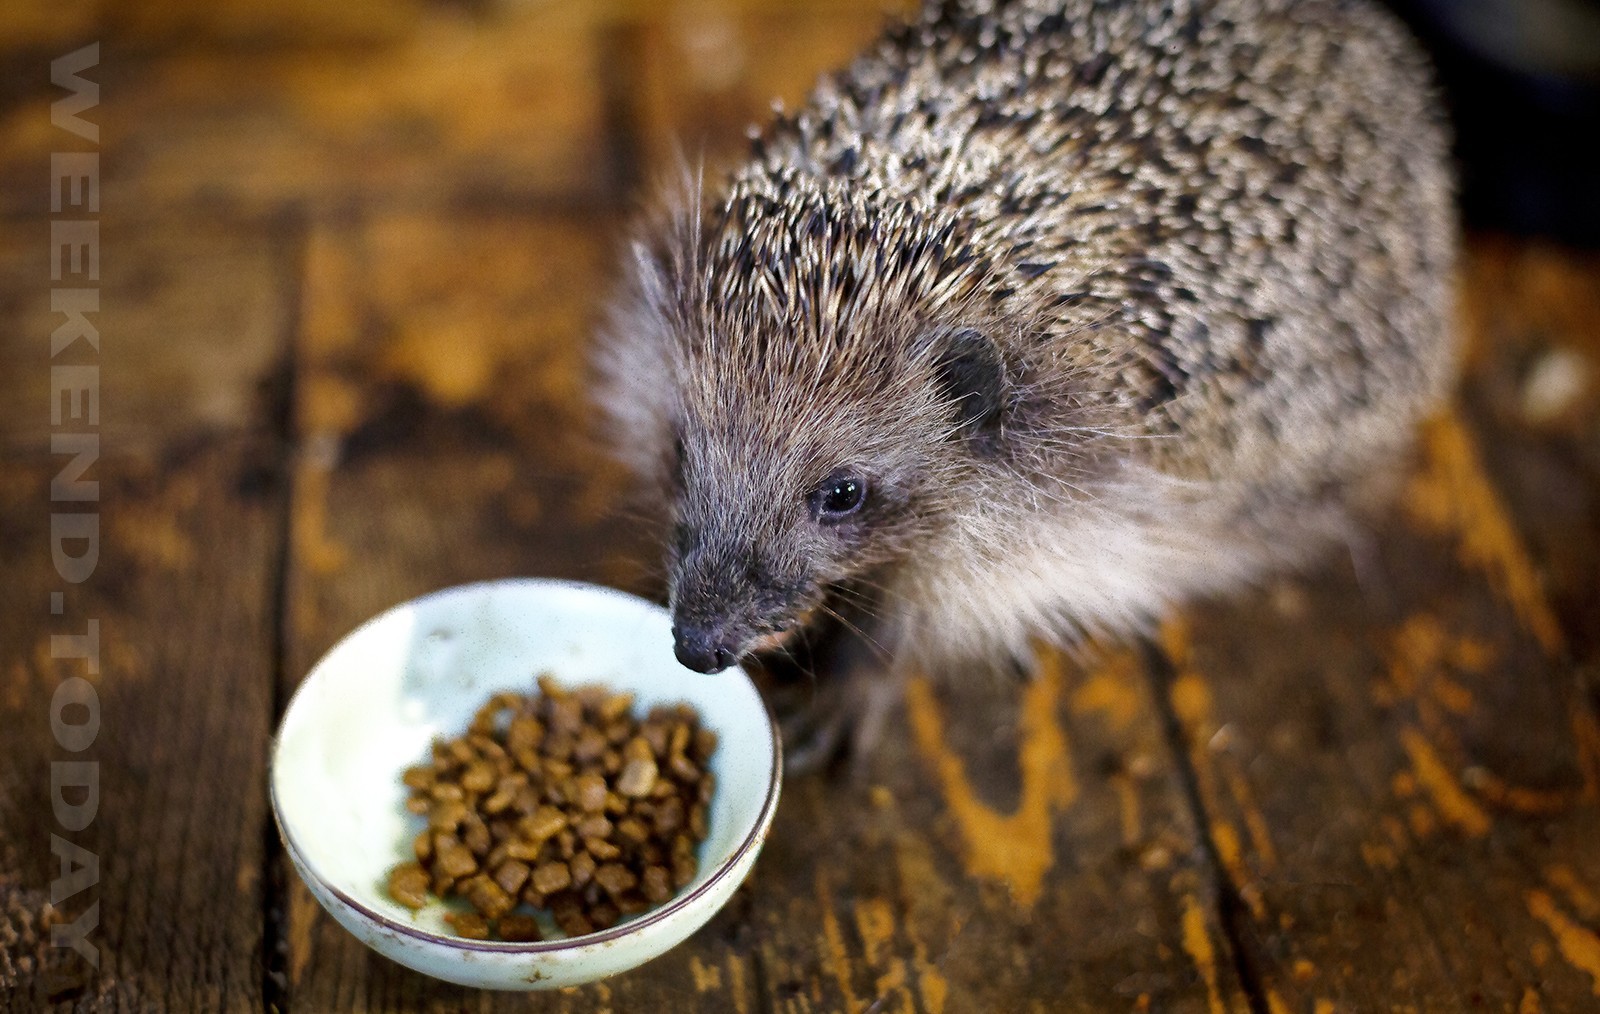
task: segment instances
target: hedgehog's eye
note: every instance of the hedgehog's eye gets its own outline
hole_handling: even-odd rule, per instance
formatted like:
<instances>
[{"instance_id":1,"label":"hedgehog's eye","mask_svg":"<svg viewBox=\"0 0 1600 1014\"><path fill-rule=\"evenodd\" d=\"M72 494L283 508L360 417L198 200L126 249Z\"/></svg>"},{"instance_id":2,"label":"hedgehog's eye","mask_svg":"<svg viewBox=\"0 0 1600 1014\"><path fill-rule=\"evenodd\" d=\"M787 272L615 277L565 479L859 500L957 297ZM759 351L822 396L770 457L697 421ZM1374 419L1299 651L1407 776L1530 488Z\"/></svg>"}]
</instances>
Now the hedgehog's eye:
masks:
<instances>
[{"instance_id":1,"label":"hedgehog's eye","mask_svg":"<svg viewBox=\"0 0 1600 1014\"><path fill-rule=\"evenodd\" d=\"M818 521L825 523L836 523L860 510L866 501L867 485L865 478L843 473L836 473L815 490L809 498L811 508Z\"/></svg>"}]
</instances>

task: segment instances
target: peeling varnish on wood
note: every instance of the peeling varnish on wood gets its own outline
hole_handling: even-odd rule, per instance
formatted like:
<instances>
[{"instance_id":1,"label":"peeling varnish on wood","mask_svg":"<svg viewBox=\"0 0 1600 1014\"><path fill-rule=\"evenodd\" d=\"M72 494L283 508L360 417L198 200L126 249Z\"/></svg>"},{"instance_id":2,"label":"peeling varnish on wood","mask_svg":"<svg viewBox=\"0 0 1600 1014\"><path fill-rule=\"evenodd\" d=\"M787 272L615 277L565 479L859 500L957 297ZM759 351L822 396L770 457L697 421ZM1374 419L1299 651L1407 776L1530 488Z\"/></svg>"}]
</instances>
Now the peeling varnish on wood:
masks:
<instances>
[{"instance_id":1,"label":"peeling varnish on wood","mask_svg":"<svg viewBox=\"0 0 1600 1014\"><path fill-rule=\"evenodd\" d=\"M1563 864L1557 864L1548 868L1545 872L1546 881L1565 894L1580 916L1587 920L1600 921L1600 894L1580 880L1571 868Z\"/></svg>"},{"instance_id":2,"label":"peeling varnish on wood","mask_svg":"<svg viewBox=\"0 0 1600 1014\"><path fill-rule=\"evenodd\" d=\"M721 972L718 966L704 964L697 955L691 955L689 965L696 992L703 993L719 990L722 986Z\"/></svg>"},{"instance_id":3,"label":"peeling varnish on wood","mask_svg":"<svg viewBox=\"0 0 1600 1014\"><path fill-rule=\"evenodd\" d=\"M1181 936L1183 948L1200 973L1206 989L1209 1014L1226 1014L1226 1008L1220 995L1215 952L1207 929L1204 911L1194 893L1186 892L1182 896L1183 906Z\"/></svg>"},{"instance_id":4,"label":"peeling varnish on wood","mask_svg":"<svg viewBox=\"0 0 1600 1014\"><path fill-rule=\"evenodd\" d=\"M1076 716L1099 712L1105 715L1112 730L1120 732L1126 730L1138 716L1144 705L1139 690L1141 676L1134 655L1126 650L1105 650L1099 654L1095 667L1074 689L1070 696L1070 709Z\"/></svg>"},{"instance_id":5,"label":"peeling varnish on wood","mask_svg":"<svg viewBox=\"0 0 1600 1014\"><path fill-rule=\"evenodd\" d=\"M1547 892L1535 889L1524 893L1525 902L1531 915L1545 925L1555 939L1557 949L1569 964L1591 976L1593 994L1600 998L1600 935L1568 916Z\"/></svg>"},{"instance_id":6,"label":"peeling varnish on wood","mask_svg":"<svg viewBox=\"0 0 1600 1014\"><path fill-rule=\"evenodd\" d=\"M750 1014L746 995L746 978L743 958L729 954L727 962L729 989L737 1014Z\"/></svg>"},{"instance_id":7,"label":"peeling varnish on wood","mask_svg":"<svg viewBox=\"0 0 1600 1014\"><path fill-rule=\"evenodd\" d=\"M964 761L945 743L943 714L926 678L913 679L907 686L907 707L918 751L935 773L961 838L963 863L970 874L1005 883L1018 906L1031 909L1040 896L1045 876L1054 863L1052 832L1054 810L1069 807L1078 794L1066 741L1058 716L1064 681L1059 655L1046 649L1040 653L1038 672L1023 692L1019 721L1019 764L1022 786L1017 811L1004 817L979 799L966 775Z\"/></svg>"},{"instance_id":8,"label":"peeling varnish on wood","mask_svg":"<svg viewBox=\"0 0 1600 1014\"><path fill-rule=\"evenodd\" d=\"M1191 636L1187 619L1176 615L1161 625L1160 644L1175 672L1169 692L1173 709L1191 744L1190 753L1203 800L1221 801L1218 771L1227 761L1214 761L1214 754L1205 745L1215 725L1211 692L1203 676L1194 668ZM1245 862L1239 830L1229 819L1213 813L1207 830L1224 868L1256 920L1266 920L1267 913L1259 885ZM1228 767L1221 776L1243 819L1255 858L1263 869L1270 869L1277 859L1267 825L1243 774Z\"/></svg>"},{"instance_id":9,"label":"peeling varnish on wood","mask_svg":"<svg viewBox=\"0 0 1600 1014\"><path fill-rule=\"evenodd\" d=\"M1439 758L1432 745L1420 731L1412 727L1404 727L1399 732L1402 746L1410 759L1418 784L1427 792L1440 816L1448 823L1474 837L1487 835L1492 825L1489 815L1466 791L1449 768Z\"/></svg>"},{"instance_id":10,"label":"peeling varnish on wood","mask_svg":"<svg viewBox=\"0 0 1600 1014\"><path fill-rule=\"evenodd\" d=\"M1386 649L1388 681L1374 684L1373 698L1381 707L1392 708L1406 703L1415 709L1417 721L1405 724L1400 737L1412 762L1414 774L1398 773L1392 783L1397 798L1413 796L1419 781L1435 801L1452 808L1441 812L1447 822L1470 832L1481 823L1474 811L1482 812L1484 805L1527 815L1548 815L1564 812L1583 799L1595 797L1597 779L1587 758L1582 733L1586 715L1581 709L1574 712L1574 736L1585 783L1577 791L1523 787L1510 782L1481 766L1471 766L1458 778L1440 756L1463 752L1449 716L1463 717L1475 704L1471 688L1452 678L1449 670L1477 677L1496 661L1495 646L1471 637L1452 636L1436 616L1421 612L1407 618L1392 636Z\"/></svg>"},{"instance_id":11,"label":"peeling varnish on wood","mask_svg":"<svg viewBox=\"0 0 1600 1014\"><path fill-rule=\"evenodd\" d=\"M949 992L949 983L935 962L929 959L928 946L919 929L930 922L943 921L948 907L949 886L937 871L927 845L921 838L908 834L900 834L895 837L895 859L900 881L899 889L907 907L905 931L912 945L912 960L917 990L928 1014L942 1014ZM959 933L959 925L948 919L949 928L947 942Z\"/></svg>"},{"instance_id":12,"label":"peeling varnish on wood","mask_svg":"<svg viewBox=\"0 0 1600 1014\"><path fill-rule=\"evenodd\" d=\"M851 982L851 964L838 917L833 906L831 888L824 873L819 871L816 880L816 889L821 909L824 952L824 961L839 987L847 1011L859 1011L862 1006L854 994Z\"/></svg>"},{"instance_id":13,"label":"peeling varnish on wood","mask_svg":"<svg viewBox=\"0 0 1600 1014\"><path fill-rule=\"evenodd\" d=\"M1463 565L1486 572L1495 590L1510 604L1522 624L1533 634L1548 655L1561 650L1563 639L1558 622L1545 597L1537 573L1501 501L1485 473L1464 425L1452 412L1432 419L1423 429L1424 462L1404 498L1408 513L1416 523L1438 534L1451 534L1458 538L1458 554Z\"/></svg>"},{"instance_id":14,"label":"peeling varnish on wood","mask_svg":"<svg viewBox=\"0 0 1600 1014\"><path fill-rule=\"evenodd\" d=\"M856 900L854 912L857 929L863 943L865 960L869 967L882 970L875 982L876 998L869 1008L875 1010L889 1009L885 1001L891 996L897 996L899 1001L894 1008L910 1011L913 1007L909 993L907 969L904 960L894 953L896 923L889 903L881 898L864 898Z\"/></svg>"}]
</instances>

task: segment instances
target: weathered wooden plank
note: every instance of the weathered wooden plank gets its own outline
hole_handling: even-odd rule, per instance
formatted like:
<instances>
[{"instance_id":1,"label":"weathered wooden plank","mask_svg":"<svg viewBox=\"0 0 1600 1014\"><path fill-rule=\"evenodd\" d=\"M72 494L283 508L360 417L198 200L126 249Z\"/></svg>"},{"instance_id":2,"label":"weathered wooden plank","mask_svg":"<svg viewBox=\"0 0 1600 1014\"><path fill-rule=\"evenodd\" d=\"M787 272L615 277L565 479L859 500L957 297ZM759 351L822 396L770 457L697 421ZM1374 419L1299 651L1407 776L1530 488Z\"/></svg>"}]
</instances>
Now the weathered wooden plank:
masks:
<instances>
[{"instance_id":1,"label":"weathered wooden plank","mask_svg":"<svg viewBox=\"0 0 1600 1014\"><path fill-rule=\"evenodd\" d=\"M1481 237L1472 247L1463 288L1469 333L1473 338L1473 382L1467 390L1468 416L1482 436L1476 451L1537 569L1543 588L1577 658L1593 658L1600 645L1600 608L1595 600L1596 561L1600 559L1600 397L1600 255L1500 237Z\"/></svg>"},{"instance_id":2,"label":"weathered wooden plank","mask_svg":"<svg viewBox=\"0 0 1600 1014\"><path fill-rule=\"evenodd\" d=\"M8 457L0 468L0 498L6 578L0 585L0 904L0 1010L259 1010L262 996L262 862L266 821L266 753L272 720L273 570L280 551L276 493L260 482L262 448L253 439L222 438L170 459L107 456L95 470L100 485L101 555L93 575L77 586L61 582L51 561L50 482L62 462L47 456ZM83 752L64 750L52 732L52 695L74 676L89 679L98 698L99 729ZM95 766L99 804L82 830L67 829L52 815L52 764L81 760ZM61 871L52 851L53 834L95 855L98 863L87 884L50 907L51 883ZM50 947L48 923L81 919L92 904L97 968L69 949ZM84 632L98 621L99 671L52 655L51 637ZM52 613L51 595L63 593L61 616ZM83 722L88 712L74 708L67 721ZM85 795L71 789L67 801L80 804Z\"/></svg>"},{"instance_id":3,"label":"weathered wooden plank","mask_svg":"<svg viewBox=\"0 0 1600 1014\"><path fill-rule=\"evenodd\" d=\"M102 184L107 206L154 208L188 203L263 211L300 201L337 209L366 202L401 203L426 199L440 192L494 194L516 200L602 193L616 176L607 146L599 46L588 22L562 14L562 6L494 6L473 14L428 4L405 33L369 44L225 45L156 48L104 46L100 65ZM0 181L17 184L0 192L0 210L34 212L39 210L48 155L60 141L50 130L48 56L30 54L29 67L18 69L18 102L0 118Z\"/></svg>"},{"instance_id":4,"label":"weathered wooden plank","mask_svg":"<svg viewBox=\"0 0 1600 1014\"><path fill-rule=\"evenodd\" d=\"M1025 1010L1035 1003L1209 1011L1246 1009L1210 886L1214 878L1185 809L1180 782L1137 663L1124 653L1081 667L1052 662L1026 690L985 677L957 687L918 686L880 753L854 781L797 780L790 783L765 855L739 899L691 942L643 970L557 997L559 1009L854 1010ZM288 679L294 681L333 640L371 614L409 596L460 581L523 574L581 577L650 591L647 531L612 513L617 485L588 453L558 436L584 421L579 375L584 330L608 243L582 218L379 219L318 231L308 259L299 422L311 451L296 472ZM368 954L295 887L289 903L289 1002L295 1006L402 1010L467 1003L466 992L420 978ZM521 1007L520 998L480 999L490 1009Z\"/></svg>"},{"instance_id":5,"label":"weathered wooden plank","mask_svg":"<svg viewBox=\"0 0 1600 1014\"><path fill-rule=\"evenodd\" d=\"M51 357L47 221L10 222L0 245L0 308L6 394L0 413L0 680L0 833L0 1005L16 1009L257 1009L262 997L263 891L260 880L266 829L265 763L273 712L277 567L283 527L272 381L278 372L297 243L279 222L142 218L102 203L97 351L81 341ZM79 584L63 581L52 561L52 511L88 513L98 522L99 562ZM52 730L52 695L79 676L95 687L101 724L86 751L68 751ZM99 805L83 830L60 826L52 805L52 765L79 759L91 762L99 780ZM51 430L69 430L98 438L86 479L99 484L89 500L55 501L51 486L69 459L48 453ZM64 363L93 368L99 422L69 413L53 428L49 398L51 369ZM96 854L96 876L80 892L57 890L58 914L44 915L59 868L52 854L52 832ZM97 968L68 950L48 947L48 921L79 918L95 903ZM84 631L98 623L99 671L64 656L51 638Z\"/></svg>"},{"instance_id":6,"label":"weathered wooden plank","mask_svg":"<svg viewBox=\"0 0 1600 1014\"><path fill-rule=\"evenodd\" d=\"M99 334L96 350L80 338L61 352L56 363L91 362L99 367L98 431L107 453L153 453L213 434L242 432L266 424L269 392L265 385L279 369L289 313L282 302L294 275L295 225L286 220L151 217L140 206L102 204L99 239L101 275L94 287L99 309L86 315ZM51 426L51 335L67 318L52 308L52 280L49 219L29 219L7 223L0 235L0 372L6 395L0 399L0 447L10 451L48 451ZM42 168L29 189L46 192L48 177Z\"/></svg>"}]
</instances>

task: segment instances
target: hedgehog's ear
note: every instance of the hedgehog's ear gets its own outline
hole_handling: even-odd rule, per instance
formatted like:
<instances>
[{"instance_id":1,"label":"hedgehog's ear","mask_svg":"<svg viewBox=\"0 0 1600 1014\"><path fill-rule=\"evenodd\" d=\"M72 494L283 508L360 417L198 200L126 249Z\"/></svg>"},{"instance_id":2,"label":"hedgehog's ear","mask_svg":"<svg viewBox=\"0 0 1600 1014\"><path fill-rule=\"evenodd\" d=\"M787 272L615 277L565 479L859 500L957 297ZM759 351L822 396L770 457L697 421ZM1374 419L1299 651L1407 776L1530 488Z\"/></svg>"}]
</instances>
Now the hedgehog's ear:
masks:
<instances>
[{"instance_id":1,"label":"hedgehog's ear","mask_svg":"<svg viewBox=\"0 0 1600 1014\"><path fill-rule=\"evenodd\" d=\"M972 329L960 329L935 338L933 353L936 383L943 398L956 406L956 418L961 434L988 448L998 436L1006 388L1003 360L995 343L982 333Z\"/></svg>"}]
</instances>

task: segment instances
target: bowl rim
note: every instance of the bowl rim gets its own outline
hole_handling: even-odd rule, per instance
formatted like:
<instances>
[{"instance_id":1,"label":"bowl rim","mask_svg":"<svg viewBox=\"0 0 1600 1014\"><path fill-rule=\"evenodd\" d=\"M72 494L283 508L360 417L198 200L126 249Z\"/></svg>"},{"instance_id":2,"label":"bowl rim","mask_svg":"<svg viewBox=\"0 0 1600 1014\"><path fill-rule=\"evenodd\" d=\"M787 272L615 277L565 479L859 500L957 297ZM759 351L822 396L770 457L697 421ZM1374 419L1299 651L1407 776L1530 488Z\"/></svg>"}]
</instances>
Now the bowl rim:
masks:
<instances>
[{"instance_id":1,"label":"bowl rim","mask_svg":"<svg viewBox=\"0 0 1600 1014\"><path fill-rule=\"evenodd\" d=\"M382 928L419 941L467 951L504 954L541 954L576 951L586 947L603 945L634 934L664 920L687 907L724 880L751 850L762 844L772 822L783 778L783 759L780 729L765 699L756 691L768 724L773 761L767 792L753 826L727 859L694 890L679 895L633 920L583 936L527 942L480 940L444 935L400 922L354 898L319 873L286 826L278 798L277 770L283 724L311 675L336 648L390 613L435 597L480 588L510 585L533 585L566 589L622 599L660 611L663 607L643 597L603 585L568 579L540 578L509 578L471 582L447 587L394 604L362 622L329 646L301 679L285 705L272 739L268 777L270 803L279 836L295 865L313 875L318 885L354 912ZM754 686L745 668L735 665L739 672Z\"/></svg>"}]
</instances>

